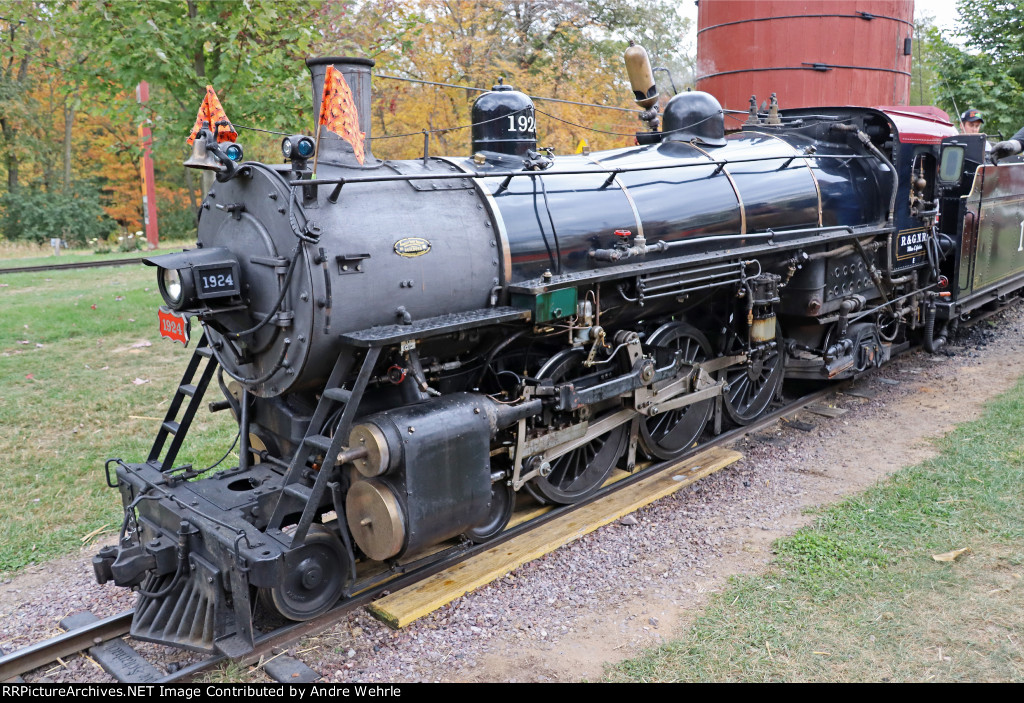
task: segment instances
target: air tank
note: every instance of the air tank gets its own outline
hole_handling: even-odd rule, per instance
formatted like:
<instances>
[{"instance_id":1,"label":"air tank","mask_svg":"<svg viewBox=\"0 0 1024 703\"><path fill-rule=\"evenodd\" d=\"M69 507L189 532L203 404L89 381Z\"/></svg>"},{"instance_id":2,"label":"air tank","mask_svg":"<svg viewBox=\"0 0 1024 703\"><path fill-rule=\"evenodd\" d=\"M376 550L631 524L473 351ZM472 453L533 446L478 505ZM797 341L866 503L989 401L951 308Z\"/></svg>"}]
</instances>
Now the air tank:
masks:
<instances>
[{"instance_id":1,"label":"air tank","mask_svg":"<svg viewBox=\"0 0 1024 703\"><path fill-rule=\"evenodd\" d=\"M911 74L910 41L913 35L913 0L706 0L698 6L697 89L714 94L726 109L748 111L750 97L756 94L759 107L776 92L781 109L833 105L908 105Z\"/></svg>"}]
</instances>

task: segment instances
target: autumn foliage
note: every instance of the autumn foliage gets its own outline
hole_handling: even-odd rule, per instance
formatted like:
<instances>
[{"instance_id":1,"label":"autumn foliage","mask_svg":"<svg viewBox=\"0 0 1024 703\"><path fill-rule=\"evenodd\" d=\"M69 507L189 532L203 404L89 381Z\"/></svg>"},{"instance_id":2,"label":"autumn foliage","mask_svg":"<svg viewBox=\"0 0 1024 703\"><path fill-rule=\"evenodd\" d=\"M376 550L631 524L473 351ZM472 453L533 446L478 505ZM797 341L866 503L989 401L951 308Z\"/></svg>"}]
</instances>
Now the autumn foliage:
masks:
<instances>
[{"instance_id":1,"label":"autumn foliage","mask_svg":"<svg viewBox=\"0 0 1024 703\"><path fill-rule=\"evenodd\" d=\"M573 151L582 139L593 149L631 145L639 126L622 66L621 54L628 38L638 37L636 13L626 16L625 3L541 2L507 2L496 0L465 2L427 0L417 3L379 2L363 7L355 24L367 30L367 52L377 62L374 69L373 134L375 155L390 158L413 158L422 152L422 129L431 131L432 153L464 154L469 150L470 108L474 99L501 79L535 98L538 118L538 143L561 153ZM458 88L404 82L387 76L463 86ZM540 97L619 108L605 109L545 100ZM681 35L685 25L680 19L674 29ZM647 3L649 10L662 10L658 3Z\"/></svg>"},{"instance_id":2,"label":"autumn foliage","mask_svg":"<svg viewBox=\"0 0 1024 703\"><path fill-rule=\"evenodd\" d=\"M657 64L676 67L686 62L682 37L687 27L670 0L366 0L361 2L202 0L139 3L132 0L0 0L0 177L7 186L0 191L0 238L49 237L48 213L93 213L86 217L72 217L60 227L79 240L102 230L129 232L142 228L139 127L144 120L152 131L161 236L194 228L194 214L199 203L198 177L181 167L189 152L185 142L209 86L217 93L250 159L280 160L280 133L315 133L309 75L302 60L310 56L364 56L375 60L371 119L374 154L384 158L411 158L422 154L424 129L430 133L431 154L467 154L470 148L470 109L474 98L501 79L536 99L539 145L569 153L584 139L594 149L628 145L638 127L620 56L630 38L646 45ZM134 87L143 79L151 85L151 98L147 106L137 104ZM612 110L542 99L551 98L618 108ZM28 220L39 224L31 233L23 226ZM395 79L452 84L446 87Z\"/></svg>"}]
</instances>

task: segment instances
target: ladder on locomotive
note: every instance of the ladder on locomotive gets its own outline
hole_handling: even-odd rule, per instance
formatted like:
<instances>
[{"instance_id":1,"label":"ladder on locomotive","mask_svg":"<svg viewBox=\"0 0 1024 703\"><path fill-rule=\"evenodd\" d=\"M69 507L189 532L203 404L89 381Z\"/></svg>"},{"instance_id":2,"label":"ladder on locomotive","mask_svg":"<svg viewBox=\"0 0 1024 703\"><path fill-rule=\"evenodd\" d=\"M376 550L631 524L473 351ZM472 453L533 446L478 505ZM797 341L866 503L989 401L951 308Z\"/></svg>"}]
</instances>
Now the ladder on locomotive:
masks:
<instances>
[{"instance_id":1,"label":"ladder on locomotive","mask_svg":"<svg viewBox=\"0 0 1024 703\"><path fill-rule=\"evenodd\" d=\"M381 349L378 345L366 348L358 374L350 389L343 388L355 363L358 351L354 348L346 346L341 350L322 393L306 433L293 455L284 479L283 487L267 528L278 532L277 538L289 546L302 544L316 514L329 482L333 477L338 455L347 441L358 405L370 379ZM320 434L320 428L324 428L330 416L341 406L341 415L331 437ZM286 519L301 512L301 516L294 530L286 534L280 533ZM312 464L320 453L325 457L318 470ZM307 485L307 480L315 474L312 486ZM343 521L343 516L339 511L338 519Z\"/></svg>"},{"instance_id":2,"label":"ladder on locomotive","mask_svg":"<svg viewBox=\"0 0 1024 703\"><path fill-rule=\"evenodd\" d=\"M214 357L204 332L197 345L169 407L147 459L151 463L161 462L160 470L165 473L174 467L174 461L190 426L197 412L218 364ZM172 438L162 461L160 457L169 437ZM178 415L187 397L189 401L179 419Z\"/></svg>"}]
</instances>

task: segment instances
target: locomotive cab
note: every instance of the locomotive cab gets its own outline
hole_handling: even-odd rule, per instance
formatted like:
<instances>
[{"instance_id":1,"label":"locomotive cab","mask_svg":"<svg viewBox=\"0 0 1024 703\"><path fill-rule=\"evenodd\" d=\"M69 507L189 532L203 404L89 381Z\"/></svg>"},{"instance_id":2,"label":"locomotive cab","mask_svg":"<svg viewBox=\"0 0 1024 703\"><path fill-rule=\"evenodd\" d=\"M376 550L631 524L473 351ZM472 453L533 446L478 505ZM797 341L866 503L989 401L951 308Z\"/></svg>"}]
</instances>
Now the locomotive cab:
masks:
<instances>
[{"instance_id":1,"label":"locomotive cab","mask_svg":"<svg viewBox=\"0 0 1024 703\"><path fill-rule=\"evenodd\" d=\"M1024 208L1018 195L1024 184L1024 162L1018 156L993 165L987 158L988 146L985 135L963 135L944 139L937 181L942 188L938 235L941 245L941 273L947 295L934 301L936 324L954 326L984 307L991 309L1005 303L1008 295L1024 284L1024 235Z\"/></svg>"}]
</instances>

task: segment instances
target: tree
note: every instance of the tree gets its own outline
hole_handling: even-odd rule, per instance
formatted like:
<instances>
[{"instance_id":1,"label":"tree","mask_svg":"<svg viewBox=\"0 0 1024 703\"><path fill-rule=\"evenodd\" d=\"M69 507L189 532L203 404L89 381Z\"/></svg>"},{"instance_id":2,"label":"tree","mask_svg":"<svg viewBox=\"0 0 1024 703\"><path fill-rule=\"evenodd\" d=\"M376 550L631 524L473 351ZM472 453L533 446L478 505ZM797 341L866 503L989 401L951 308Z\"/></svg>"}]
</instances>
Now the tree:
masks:
<instances>
[{"instance_id":1,"label":"tree","mask_svg":"<svg viewBox=\"0 0 1024 703\"><path fill-rule=\"evenodd\" d=\"M596 21L606 28L609 35L609 45L605 52L621 57L624 40L630 40L646 49L655 68L664 67L671 73L671 83L664 73L656 71L655 77L662 93L671 92L673 84L676 90L682 91L693 87L695 76L695 47L686 41L693 22L679 14L680 3L661 0L596 0L591 3Z\"/></svg>"},{"instance_id":2,"label":"tree","mask_svg":"<svg viewBox=\"0 0 1024 703\"><path fill-rule=\"evenodd\" d=\"M9 238L27 236L20 224L28 220L10 210L21 208L18 204L32 199L32 195L21 192L31 188L41 188L49 195L35 201L37 207L43 207L42 219L57 222L60 218L61 200L79 200L88 196L88 185L73 183L73 136L78 87L74 70L81 60L74 48L57 37L62 15L55 12L56 4L43 2L2 2L0 6L0 25L3 29L3 38L0 42L0 131L2 135L7 188L3 211L5 218L4 234Z\"/></svg>"},{"instance_id":3,"label":"tree","mask_svg":"<svg viewBox=\"0 0 1024 703\"><path fill-rule=\"evenodd\" d=\"M913 36L911 82L909 101L909 105L933 105L937 102L933 94L933 86L938 83L939 79L936 72L938 55L934 46L931 32L934 28L934 17L926 15L922 18L915 19Z\"/></svg>"},{"instance_id":4,"label":"tree","mask_svg":"<svg viewBox=\"0 0 1024 703\"><path fill-rule=\"evenodd\" d=\"M0 18L0 30L3 36L3 42L0 46L0 130L4 143L4 157L7 179L7 191L13 193L18 190L20 163L24 150L18 138L20 127L25 115L24 98L30 86L30 61L35 49L34 34L38 27L37 7L31 3L16 3L8 1L0 5L3 14Z\"/></svg>"},{"instance_id":5,"label":"tree","mask_svg":"<svg viewBox=\"0 0 1024 703\"><path fill-rule=\"evenodd\" d=\"M960 84L949 92L957 94L959 104L980 108L986 117L986 130L990 133L1000 132L1007 138L1024 124L1024 36L1020 31L1020 3L998 0L958 0L958 33L964 40L969 51L953 59L946 77Z\"/></svg>"},{"instance_id":6,"label":"tree","mask_svg":"<svg viewBox=\"0 0 1024 703\"><path fill-rule=\"evenodd\" d=\"M1003 0L958 0L958 34L963 37L968 47L994 59L999 65L999 70L1013 78L1018 85L1024 85L1024 36L1021 32L1021 10L1020 3Z\"/></svg>"},{"instance_id":7,"label":"tree","mask_svg":"<svg viewBox=\"0 0 1024 703\"><path fill-rule=\"evenodd\" d=\"M375 152L391 158L412 158L422 150L421 129L438 130L431 137L434 153L460 153L468 150L471 103L481 90L489 89L500 78L531 95L626 108L625 113L537 99L539 141L564 153L585 137L592 147L623 146L632 142L637 123L621 57L630 38L651 45L654 65L677 65L673 72L680 88L685 56L679 49L688 24L665 0L642 0L638 3L624 0L538 0L519 2L508 0L425 0L401 3L390 0L372 0L332 21L332 48L340 43L376 60L375 73L464 86L473 90L417 85L376 78L373 108ZM389 138L396 134L410 135L402 140Z\"/></svg>"},{"instance_id":8,"label":"tree","mask_svg":"<svg viewBox=\"0 0 1024 703\"><path fill-rule=\"evenodd\" d=\"M963 41L963 48L946 37L928 22L920 28L912 97L926 104L933 102L947 111L955 123L961 113L969 107L979 108L985 117L985 131L994 136L1013 134L1024 122L1024 92L1021 87L1024 76L1021 63L1024 56L1024 40L1017 33L1017 18L1011 3L988 0L960 0L958 7L960 17L957 34Z\"/></svg>"},{"instance_id":9,"label":"tree","mask_svg":"<svg viewBox=\"0 0 1024 703\"><path fill-rule=\"evenodd\" d=\"M213 85L235 125L294 133L313 129L309 77L302 60L311 55L361 55L377 59L373 109L375 151L386 158L413 158L422 151L422 129L438 130L431 137L432 153L468 153L470 108L474 98L502 77L528 94L620 107L617 111L540 100L540 143L565 153L585 137L594 149L626 145L639 127L620 56L631 38L648 47L655 65L669 65L680 88L687 58L682 39L686 26L670 0L353 0L329 3L316 0L148 0L142 4L133 0L0 0L0 178L7 182L7 194L0 190L0 210L12 236L40 236L42 223L63 221L68 203L100 204L107 215L88 218L95 227L137 228L140 220L137 173L141 151L136 127L145 119L151 123L162 229L169 220L183 233L197 204L194 173L180 166L187 154L185 143L207 84ZM241 130L247 157L271 162L280 158L279 136ZM28 217L13 192L19 189L38 189L48 195L31 201L53 214ZM477 90L445 88L382 79L379 73L455 84ZM140 79L150 83L150 103L145 109L136 103L134 90ZM411 133L412 137L381 139Z\"/></svg>"},{"instance_id":10,"label":"tree","mask_svg":"<svg viewBox=\"0 0 1024 703\"><path fill-rule=\"evenodd\" d=\"M142 79L152 86L148 115L138 108L137 119L150 118L157 161L178 164L207 85L213 85L230 118L242 125L278 127L294 123L297 112L309 105L308 86L302 61L308 54L310 42L317 34L314 18L321 2L303 0L279 0L275 2L254 2L250 0L150 0L144 3L120 0L76 4L75 24L68 39L89 49L88 70L92 95L109 94L111 90L131 93Z\"/></svg>"}]
</instances>

